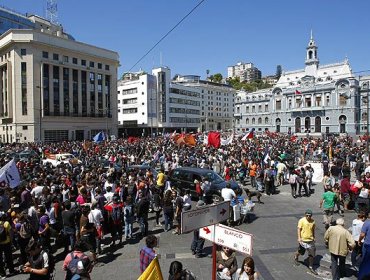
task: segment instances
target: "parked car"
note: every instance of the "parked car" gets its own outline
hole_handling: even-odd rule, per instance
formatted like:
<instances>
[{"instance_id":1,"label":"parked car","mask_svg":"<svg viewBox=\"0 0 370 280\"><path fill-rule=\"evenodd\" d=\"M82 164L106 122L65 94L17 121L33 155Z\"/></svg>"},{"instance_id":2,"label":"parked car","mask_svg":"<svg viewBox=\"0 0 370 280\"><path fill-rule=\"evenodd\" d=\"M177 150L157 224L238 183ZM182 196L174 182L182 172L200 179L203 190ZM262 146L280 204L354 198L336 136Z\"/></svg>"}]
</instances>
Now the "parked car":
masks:
<instances>
[{"instance_id":1,"label":"parked car","mask_svg":"<svg viewBox=\"0 0 370 280\"><path fill-rule=\"evenodd\" d=\"M235 190L240 188L237 182L233 181L226 182L222 177L212 170L208 169L188 167L179 167L171 171L167 179L171 182L171 186L175 188L182 194L185 189L190 189L191 195L194 198L198 198L198 194L196 193L194 180L197 179L200 183L203 177L207 177L211 185L210 191L206 194L212 196L213 202L222 201L221 192L222 189L225 188L227 183L230 183L232 189Z\"/></svg>"}]
</instances>

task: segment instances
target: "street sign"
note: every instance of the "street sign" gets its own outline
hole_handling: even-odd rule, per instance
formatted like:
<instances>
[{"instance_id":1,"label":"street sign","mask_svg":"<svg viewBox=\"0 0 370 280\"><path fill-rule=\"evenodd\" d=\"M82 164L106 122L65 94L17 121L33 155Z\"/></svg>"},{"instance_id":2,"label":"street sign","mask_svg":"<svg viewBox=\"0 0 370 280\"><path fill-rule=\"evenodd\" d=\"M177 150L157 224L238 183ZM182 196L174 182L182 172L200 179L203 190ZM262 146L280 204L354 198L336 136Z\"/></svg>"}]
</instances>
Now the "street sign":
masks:
<instances>
[{"instance_id":1,"label":"street sign","mask_svg":"<svg viewBox=\"0 0 370 280\"><path fill-rule=\"evenodd\" d=\"M215 225L214 234L214 243L227 247L245 254L252 255L253 247L253 235L233 228L219 224Z\"/></svg>"},{"instance_id":2,"label":"street sign","mask_svg":"<svg viewBox=\"0 0 370 280\"><path fill-rule=\"evenodd\" d=\"M184 233L188 232L210 225L218 223L225 220L229 218L230 208L229 210L230 201L224 201L217 204L202 207L194 210L187 211L181 212L181 232Z\"/></svg>"},{"instance_id":3,"label":"street sign","mask_svg":"<svg viewBox=\"0 0 370 280\"><path fill-rule=\"evenodd\" d=\"M205 226L199 229L199 236L204 239L208 240L212 242L214 242L215 225L208 225L210 226Z\"/></svg>"}]
</instances>

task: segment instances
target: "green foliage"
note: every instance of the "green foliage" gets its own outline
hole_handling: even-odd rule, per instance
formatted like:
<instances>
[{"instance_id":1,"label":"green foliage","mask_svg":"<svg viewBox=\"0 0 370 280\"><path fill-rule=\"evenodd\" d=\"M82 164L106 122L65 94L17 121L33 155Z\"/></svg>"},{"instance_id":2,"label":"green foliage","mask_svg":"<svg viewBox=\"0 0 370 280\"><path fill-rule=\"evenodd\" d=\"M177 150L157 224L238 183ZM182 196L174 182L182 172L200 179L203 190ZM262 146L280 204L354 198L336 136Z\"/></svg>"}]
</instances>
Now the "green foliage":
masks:
<instances>
[{"instance_id":1,"label":"green foliage","mask_svg":"<svg viewBox=\"0 0 370 280\"><path fill-rule=\"evenodd\" d=\"M213 75L213 81L219 83L221 83L223 78L222 74L221 73L217 73Z\"/></svg>"},{"instance_id":2,"label":"green foliage","mask_svg":"<svg viewBox=\"0 0 370 280\"><path fill-rule=\"evenodd\" d=\"M253 92L262 89L271 88L272 86L271 84L265 83L261 80L258 80L248 83L244 81L245 82L240 82L240 81L239 77L235 77L233 78L229 78L227 81L231 87L232 85L232 87L237 90L241 90L242 89L248 92Z\"/></svg>"}]
</instances>

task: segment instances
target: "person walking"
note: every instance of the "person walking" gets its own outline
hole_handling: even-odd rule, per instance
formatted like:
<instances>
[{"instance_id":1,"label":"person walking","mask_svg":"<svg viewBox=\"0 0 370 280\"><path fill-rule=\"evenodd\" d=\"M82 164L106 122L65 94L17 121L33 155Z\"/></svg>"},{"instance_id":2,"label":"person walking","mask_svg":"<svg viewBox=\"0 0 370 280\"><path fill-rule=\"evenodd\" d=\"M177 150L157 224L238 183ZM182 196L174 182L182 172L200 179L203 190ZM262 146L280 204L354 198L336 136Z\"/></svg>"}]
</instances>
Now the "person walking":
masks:
<instances>
[{"instance_id":1,"label":"person walking","mask_svg":"<svg viewBox=\"0 0 370 280\"><path fill-rule=\"evenodd\" d=\"M13 262L12 251L12 245L13 233L12 228L10 224L7 220L7 214L3 212L0 212L0 279L5 279L6 277L6 267L9 271L8 277L14 275L16 271L15 271ZM4 258L6 262L6 266L5 268L4 262ZM3 259L3 255L4 253L4 257Z\"/></svg>"},{"instance_id":2,"label":"person walking","mask_svg":"<svg viewBox=\"0 0 370 280\"><path fill-rule=\"evenodd\" d=\"M299 246L297 251L294 255L294 261L296 266L301 265L298 259L300 254L303 256L306 252L308 253L309 269L310 272L315 275L319 275L313 268L313 263L316 251L315 242L315 227L316 227L314 219L312 217L313 214L311 209L307 209L305 212L305 217L303 217L299 220L297 229L298 241Z\"/></svg>"},{"instance_id":3,"label":"person walking","mask_svg":"<svg viewBox=\"0 0 370 280\"><path fill-rule=\"evenodd\" d=\"M359 239L361 232L361 230L365 220L366 220L366 216L364 212L359 212L357 218L353 220L352 225L352 236L355 241L355 246L351 254L351 259L352 267L356 270L358 270L358 257L361 256L361 244L359 244Z\"/></svg>"},{"instance_id":4,"label":"person walking","mask_svg":"<svg viewBox=\"0 0 370 280\"><path fill-rule=\"evenodd\" d=\"M332 217L334 213L334 209L335 203L337 197L335 193L332 190L332 188L328 188L326 192L323 193L322 198L320 202L320 208L324 207L323 208L323 217L326 230L331 224L332 222Z\"/></svg>"},{"instance_id":5,"label":"person walking","mask_svg":"<svg viewBox=\"0 0 370 280\"><path fill-rule=\"evenodd\" d=\"M359 270L358 279L362 280L363 279L370 276L370 213L368 213L368 218L365 222L362 227L361 232L359 239L359 244L363 243L362 248L362 261L360 265Z\"/></svg>"},{"instance_id":6,"label":"person walking","mask_svg":"<svg viewBox=\"0 0 370 280\"><path fill-rule=\"evenodd\" d=\"M344 218L340 218L336 220L336 226L330 226L325 233L324 238L325 241L331 254L331 260L332 280L339 280L345 276L345 260L347 255L349 251L353 249L355 245L355 242L351 234L348 230L344 228Z\"/></svg>"},{"instance_id":7,"label":"person walking","mask_svg":"<svg viewBox=\"0 0 370 280\"><path fill-rule=\"evenodd\" d=\"M154 235L148 235L145 240L146 244L140 251L140 272L143 273L147 267L148 267L151 262L157 255L154 249L157 245L158 244L158 240L156 236Z\"/></svg>"}]
</instances>

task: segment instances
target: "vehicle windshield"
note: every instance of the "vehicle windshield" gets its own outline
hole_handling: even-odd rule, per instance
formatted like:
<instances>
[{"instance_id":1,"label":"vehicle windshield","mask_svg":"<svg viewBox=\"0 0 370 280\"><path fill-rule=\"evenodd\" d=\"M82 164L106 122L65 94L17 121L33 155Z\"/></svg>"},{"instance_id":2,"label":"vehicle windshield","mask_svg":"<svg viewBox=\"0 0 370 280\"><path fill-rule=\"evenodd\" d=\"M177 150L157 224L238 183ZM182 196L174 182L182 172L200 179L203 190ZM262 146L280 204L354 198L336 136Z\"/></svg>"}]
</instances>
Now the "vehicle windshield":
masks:
<instances>
[{"instance_id":1,"label":"vehicle windshield","mask_svg":"<svg viewBox=\"0 0 370 280\"><path fill-rule=\"evenodd\" d=\"M209 180L210 182L219 183L224 181L224 179L216 173L214 172L209 172L205 175Z\"/></svg>"}]
</instances>

